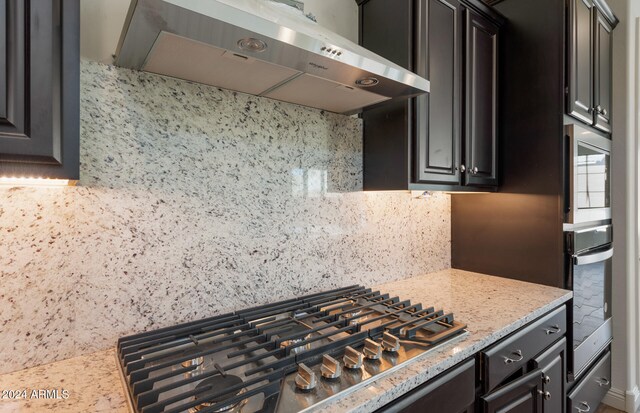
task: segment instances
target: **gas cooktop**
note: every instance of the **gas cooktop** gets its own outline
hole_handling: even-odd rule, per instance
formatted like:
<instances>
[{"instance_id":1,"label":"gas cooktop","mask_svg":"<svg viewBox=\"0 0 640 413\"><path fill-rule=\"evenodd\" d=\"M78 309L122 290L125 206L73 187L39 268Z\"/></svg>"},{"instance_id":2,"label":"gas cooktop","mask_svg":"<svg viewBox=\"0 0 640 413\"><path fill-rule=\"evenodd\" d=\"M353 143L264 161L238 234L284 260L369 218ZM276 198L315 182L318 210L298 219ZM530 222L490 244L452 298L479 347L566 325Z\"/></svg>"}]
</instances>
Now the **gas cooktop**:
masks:
<instances>
[{"instance_id":1,"label":"gas cooktop","mask_svg":"<svg viewBox=\"0 0 640 413\"><path fill-rule=\"evenodd\" d=\"M290 413L309 410L366 385L381 375L395 370L413 358L434 348L439 344L465 333L465 325L454 320L453 314L405 301L361 286L351 286L175 326L119 339L117 349L119 364L134 412L147 413L165 412Z\"/></svg>"}]
</instances>

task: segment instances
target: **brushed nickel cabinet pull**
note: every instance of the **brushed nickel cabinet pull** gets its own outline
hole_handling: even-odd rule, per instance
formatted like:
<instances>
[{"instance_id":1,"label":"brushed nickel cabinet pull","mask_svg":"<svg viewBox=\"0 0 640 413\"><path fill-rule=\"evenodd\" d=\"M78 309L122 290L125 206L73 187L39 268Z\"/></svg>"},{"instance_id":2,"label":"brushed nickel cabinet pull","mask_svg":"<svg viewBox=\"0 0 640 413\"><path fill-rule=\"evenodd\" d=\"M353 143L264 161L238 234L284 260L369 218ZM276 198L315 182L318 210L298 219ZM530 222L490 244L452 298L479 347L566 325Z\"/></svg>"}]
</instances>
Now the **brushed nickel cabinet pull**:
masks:
<instances>
[{"instance_id":1,"label":"brushed nickel cabinet pull","mask_svg":"<svg viewBox=\"0 0 640 413\"><path fill-rule=\"evenodd\" d=\"M553 325L555 326L551 326L550 329L545 329L545 333L548 335L560 333L561 329L558 325Z\"/></svg>"},{"instance_id":2,"label":"brushed nickel cabinet pull","mask_svg":"<svg viewBox=\"0 0 640 413\"><path fill-rule=\"evenodd\" d=\"M515 358L505 357L505 364L510 364L516 362L522 361L524 357L521 350L517 350L515 351L514 351L510 354L517 356L517 358Z\"/></svg>"},{"instance_id":3,"label":"brushed nickel cabinet pull","mask_svg":"<svg viewBox=\"0 0 640 413\"><path fill-rule=\"evenodd\" d=\"M589 404L586 402L580 402L580 406L583 406L583 408L576 406L576 410L580 413L585 413L589 412L591 408Z\"/></svg>"}]
</instances>

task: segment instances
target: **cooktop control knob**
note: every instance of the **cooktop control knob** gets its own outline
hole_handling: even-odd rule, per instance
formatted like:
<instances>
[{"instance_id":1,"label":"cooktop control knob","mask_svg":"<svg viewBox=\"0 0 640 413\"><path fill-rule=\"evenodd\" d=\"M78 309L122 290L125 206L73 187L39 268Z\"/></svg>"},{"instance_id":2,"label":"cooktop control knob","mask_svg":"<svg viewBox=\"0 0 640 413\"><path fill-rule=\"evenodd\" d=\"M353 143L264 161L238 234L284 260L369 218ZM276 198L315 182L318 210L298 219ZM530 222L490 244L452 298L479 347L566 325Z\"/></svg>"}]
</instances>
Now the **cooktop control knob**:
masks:
<instances>
[{"instance_id":1,"label":"cooktop control knob","mask_svg":"<svg viewBox=\"0 0 640 413\"><path fill-rule=\"evenodd\" d=\"M339 378L342 372L342 368L340 364L337 360L332 357L328 355L324 355L321 368L321 374L323 378L328 379L335 379Z\"/></svg>"},{"instance_id":2,"label":"cooktop control knob","mask_svg":"<svg viewBox=\"0 0 640 413\"><path fill-rule=\"evenodd\" d=\"M362 367L363 363L363 354L349 346L346 346L345 353L343 357L343 361L346 368L351 369L358 369Z\"/></svg>"},{"instance_id":3,"label":"cooktop control knob","mask_svg":"<svg viewBox=\"0 0 640 413\"><path fill-rule=\"evenodd\" d=\"M317 383L316 378L316 374L308 367L303 363L298 364L298 372L295 378L295 383L297 388L301 390L311 390L315 387Z\"/></svg>"},{"instance_id":4,"label":"cooktop control knob","mask_svg":"<svg viewBox=\"0 0 640 413\"><path fill-rule=\"evenodd\" d=\"M382 351L382 345L370 339L365 339L365 345L363 351L365 358L372 360L377 360L381 357Z\"/></svg>"},{"instance_id":5,"label":"cooktop control knob","mask_svg":"<svg viewBox=\"0 0 640 413\"><path fill-rule=\"evenodd\" d=\"M400 348L400 339L397 337L387 332L384 332L382 340L382 346L385 351L395 353L396 351L397 353Z\"/></svg>"}]
</instances>

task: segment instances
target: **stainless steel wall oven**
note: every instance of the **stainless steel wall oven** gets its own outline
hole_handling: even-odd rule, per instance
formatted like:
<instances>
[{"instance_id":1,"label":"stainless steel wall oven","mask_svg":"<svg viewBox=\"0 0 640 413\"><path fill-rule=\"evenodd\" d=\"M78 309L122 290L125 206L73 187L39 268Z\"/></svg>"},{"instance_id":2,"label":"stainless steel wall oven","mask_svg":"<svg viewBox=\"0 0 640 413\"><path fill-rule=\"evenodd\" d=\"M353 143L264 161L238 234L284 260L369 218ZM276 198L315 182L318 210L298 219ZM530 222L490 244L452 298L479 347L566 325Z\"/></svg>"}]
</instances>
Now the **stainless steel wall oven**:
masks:
<instances>
[{"instance_id":1,"label":"stainless steel wall oven","mask_svg":"<svg viewBox=\"0 0 640 413\"><path fill-rule=\"evenodd\" d=\"M565 224L576 224L594 221L611 219L611 188L610 183L611 165L610 160L611 140L583 127L574 124L566 125L567 145L565 166L567 170L565 172Z\"/></svg>"},{"instance_id":2,"label":"stainless steel wall oven","mask_svg":"<svg viewBox=\"0 0 640 413\"><path fill-rule=\"evenodd\" d=\"M570 309L572 316L573 324L568 333L573 350L568 357L569 363L568 368L569 378L574 380L579 377L592 362L612 340L611 305L612 265L613 250L612 241L612 225L602 225L600 226L577 230L566 233L567 254L567 287L574 291L573 304Z\"/></svg>"}]
</instances>

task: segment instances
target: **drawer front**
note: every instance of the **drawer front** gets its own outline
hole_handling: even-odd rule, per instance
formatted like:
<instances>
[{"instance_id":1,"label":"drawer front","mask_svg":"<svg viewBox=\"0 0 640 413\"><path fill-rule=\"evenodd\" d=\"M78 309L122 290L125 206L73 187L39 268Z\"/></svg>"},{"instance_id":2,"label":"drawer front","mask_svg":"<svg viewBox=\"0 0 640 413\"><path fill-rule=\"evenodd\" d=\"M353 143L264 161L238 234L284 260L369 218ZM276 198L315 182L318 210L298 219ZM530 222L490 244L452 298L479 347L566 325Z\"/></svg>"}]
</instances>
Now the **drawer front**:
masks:
<instances>
[{"instance_id":1,"label":"drawer front","mask_svg":"<svg viewBox=\"0 0 640 413\"><path fill-rule=\"evenodd\" d=\"M505 339L481 353L484 367L483 377L485 393L492 390L509 376L526 365L529 361L560 338L566 334L566 307L562 306L551 313L526 326L511 336Z\"/></svg>"},{"instance_id":2,"label":"drawer front","mask_svg":"<svg viewBox=\"0 0 640 413\"><path fill-rule=\"evenodd\" d=\"M567 399L567 413L585 413L589 411L594 412L605 395L611 389L611 354L608 350L605 354L576 386L570 393Z\"/></svg>"}]
</instances>

